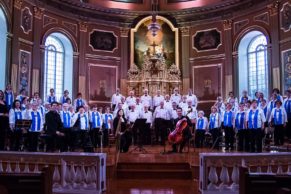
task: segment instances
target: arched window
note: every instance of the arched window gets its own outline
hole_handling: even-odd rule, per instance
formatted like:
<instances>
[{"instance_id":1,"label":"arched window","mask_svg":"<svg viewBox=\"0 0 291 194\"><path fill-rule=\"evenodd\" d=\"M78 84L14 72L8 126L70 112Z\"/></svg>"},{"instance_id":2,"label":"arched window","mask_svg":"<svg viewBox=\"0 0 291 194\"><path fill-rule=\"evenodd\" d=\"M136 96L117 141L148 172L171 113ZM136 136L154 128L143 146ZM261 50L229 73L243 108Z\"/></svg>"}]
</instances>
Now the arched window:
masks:
<instances>
[{"instance_id":1,"label":"arched window","mask_svg":"<svg viewBox=\"0 0 291 194\"><path fill-rule=\"evenodd\" d=\"M251 31L244 36L241 40L239 47L239 70L238 74L239 78L239 88L240 94L243 90L248 89L250 97L254 97L256 91L260 91L264 93L265 96L268 96L268 62L267 43L267 39L265 35L258 31Z\"/></svg>"},{"instance_id":2,"label":"arched window","mask_svg":"<svg viewBox=\"0 0 291 194\"><path fill-rule=\"evenodd\" d=\"M72 90L72 85L73 63L73 49L70 40L64 35L60 33L52 33L46 38L45 43L45 53L44 62L45 66L44 71L45 75L44 76L44 96L48 95L51 88L55 88L55 95L58 97L62 96L64 90L67 89L71 94Z\"/></svg>"},{"instance_id":3,"label":"arched window","mask_svg":"<svg viewBox=\"0 0 291 194\"><path fill-rule=\"evenodd\" d=\"M7 54L7 31L8 33L7 25L7 21L4 12L0 7L0 43L1 41L0 54L1 58L0 63L0 70L1 68L0 75L0 89L5 89L5 88L6 82L5 84L6 76L6 64L7 58L6 60Z\"/></svg>"}]
</instances>

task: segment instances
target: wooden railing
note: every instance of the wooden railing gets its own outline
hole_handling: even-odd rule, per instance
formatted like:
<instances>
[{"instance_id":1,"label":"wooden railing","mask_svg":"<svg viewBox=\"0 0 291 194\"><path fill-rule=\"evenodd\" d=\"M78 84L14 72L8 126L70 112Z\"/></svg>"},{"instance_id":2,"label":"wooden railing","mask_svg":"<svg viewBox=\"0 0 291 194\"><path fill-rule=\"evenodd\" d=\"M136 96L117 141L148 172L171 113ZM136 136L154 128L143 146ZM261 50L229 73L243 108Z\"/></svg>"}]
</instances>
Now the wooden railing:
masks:
<instances>
[{"instance_id":1,"label":"wooden railing","mask_svg":"<svg viewBox=\"0 0 291 194\"><path fill-rule=\"evenodd\" d=\"M91 194L101 193L106 190L106 154L102 153L79 153L75 152L59 153L24 152L0 152L0 172L13 173L20 173L39 172L39 168L40 169L46 166L49 166L53 168L53 178L52 182L53 186L53 193L85 193Z\"/></svg>"},{"instance_id":2,"label":"wooden railing","mask_svg":"<svg viewBox=\"0 0 291 194\"><path fill-rule=\"evenodd\" d=\"M250 172L270 173L277 174L291 174L291 153L200 153L199 188L202 194L213 194L218 192L222 192L224 194L239 194L239 167L244 166L248 168Z\"/></svg>"}]
</instances>

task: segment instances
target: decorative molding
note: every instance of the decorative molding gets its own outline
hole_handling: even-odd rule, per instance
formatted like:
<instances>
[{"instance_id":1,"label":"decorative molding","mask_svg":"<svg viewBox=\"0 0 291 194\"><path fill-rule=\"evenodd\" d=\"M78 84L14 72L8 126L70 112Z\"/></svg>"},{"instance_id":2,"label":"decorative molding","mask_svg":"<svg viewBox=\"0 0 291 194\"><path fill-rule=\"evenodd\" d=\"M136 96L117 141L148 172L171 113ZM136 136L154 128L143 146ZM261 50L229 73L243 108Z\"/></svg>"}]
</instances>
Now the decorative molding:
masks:
<instances>
[{"instance_id":1,"label":"decorative molding","mask_svg":"<svg viewBox=\"0 0 291 194\"><path fill-rule=\"evenodd\" d=\"M15 0L14 3L14 7L20 10L22 6L23 2L23 0Z\"/></svg>"},{"instance_id":2,"label":"decorative molding","mask_svg":"<svg viewBox=\"0 0 291 194\"><path fill-rule=\"evenodd\" d=\"M129 28L121 28L120 31L120 36L123 37L128 37L129 35Z\"/></svg>"},{"instance_id":3,"label":"decorative molding","mask_svg":"<svg viewBox=\"0 0 291 194\"><path fill-rule=\"evenodd\" d=\"M33 46L34 44L34 42L21 38L18 38L18 41L27 45Z\"/></svg>"},{"instance_id":4,"label":"decorative molding","mask_svg":"<svg viewBox=\"0 0 291 194\"><path fill-rule=\"evenodd\" d=\"M83 32L87 32L88 27L88 23L86 22L81 21L80 23L79 21L79 30Z\"/></svg>"},{"instance_id":5,"label":"decorative molding","mask_svg":"<svg viewBox=\"0 0 291 194\"><path fill-rule=\"evenodd\" d=\"M101 55L87 54L85 54L85 58L91 59L95 59L108 60L114 60L119 61L122 59L119 57L107 56Z\"/></svg>"},{"instance_id":6,"label":"decorative molding","mask_svg":"<svg viewBox=\"0 0 291 194\"><path fill-rule=\"evenodd\" d=\"M73 32L74 35L77 36L77 25L76 24L64 21L63 20L62 25L68 29L72 32Z\"/></svg>"},{"instance_id":7,"label":"decorative molding","mask_svg":"<svg viewBox=\"0 0 291 194\"><path fill-rule=\"evenodd\" d=\"M118 37L115 33L114 31L109 31L98 29L92 29L92 30L89 34L89 46L93 51L97 51L113 53L118 49ZM97 41L101 41L95 44L97 45L92 45L93 42L92 42L94 38L98 38L96 34L97 32L104 33L102 34L107 33L112 35L112 39L114 37L115 39L116 40L114 41L111 39L109 39L109 36L98 39ZM115 47L110 48L104 48L105 45L106 46L110 46L109 43L114 44L115 41L115 44L116 45L111 45ZM100 46L100 48L96 48L96 46ZM103 47L104 49L100 49ZM105 42L108 41L110 42ZM96 37L93 37L94 36ZM106 38L108 39L105 39Z\"/></svg>"},{"instance_id":8,"label":"decorative molding","mask_svg":"<svg viewBox=\"0 0 291 194\"><path fill-rule=\"evenodd\" d=\"M192 37L192 48L198 52L205 52L218 50L219 48L222 44L222 35L221 31L216 28L212 28L208 29L197 31L196 32ZM214 48L204 49L202 50L198 48L196 48L195 41L197 35L201 33L205 33L201 36L205 36L204 38L206 42L206 44L214 44L213 47ZM216 41L213 36L213 35L209 34L211 35L205 34L211 32L213 31L217 31L215 32L219 33L219 42L215 43L212 41ZM200 44L201 37L200 35L200 40L197 42ZM210 39L211 38L213 39Z\"/></svg>"},{"instance_id":9,"label":"decorative molding","mask_svg":"<svg viewBox=\"0 0 291 194\"><path fill-rule=\"evenodd\" d=\"M278 67L274 67L276 68L272 68L273 82L273 88L280 88L280 78L281 80L280 75L280 68Z\"/></svg>"},{"instance_id":10,"label":"decorative molding","mask_svg":"<svg viewBox=\"0 0 291 194\"><path fill-rule=\"evenodd\" d=\"M228 19L230 20L224 20L223 23L223 27L225 31L227 30L231 30L232 28L232 22L233 24L232 20Z\"/></svg>"},{"instance_id":11,"label":"decorative molding","mask_svg":"<svg viewBox=\"0 0 291 194\"><path fill-rule=\"evenodd\" d=\"M29 93L30 87L30 81L31 63L31 52L26 51L24 50L20 50L19 53L19 63L18 80L18 90L24 89L26 90L26 94L27 96L30 92Z\"/></svg>"},{"instance_id":12,"label":"decorative molding","mask_svg":"<svg viewBox=\"0 0 291 194\"><path fill-rule=\"evenodd\" d=\"M45 15L43 17L43 27L45 27L51 24L57 24L58 23L58 19Z\"/></svg>"},{"instance_id":13,"label":"decorative molding","mask_svg":"<svg viewBox=\"0 0 291 194\"><path fill-rule=\"evenodd\" d=\"M246 20L242 20L234 23L234 34L238 33L241 29L247 25L248 25L249 21L249 19L244 19Z\"/></svg>"},{"instance_id":14,"label":"decorative molding","mask_svg":"<svg viewBox=\"0 0 291 194\"><path fill-rule=\"evenodd\" d=\"M221 59L225 58L225 54L217 54L213 55L210 55L197 57L191 58L190 57L189 61L195 61L202 60L217 59Z\"/></svg>"},{"instance_id":15,"label":"decorative molding","mask_svg":"<svg viewBox=\"0 0 291 194\"><path fill-rule=\"evenodd\" d=\"M289 49L281 52L281 61L282 77L281 75L282 86L284 91L291 88L291 49Z\"/></svg>"},{"instance_id":16,"label":"decorative molding","mask_svg":"<svg viewBox=\"0 0 291 194\"><path fill-rule=\"evenodd\" d=\"M29 34L30 31L32 31L32 22L33 24L32 20L33 20L32 14L29 8L27 7L26 7L21 10L21 27L23 31L25 34Z\"/></svg>"},{"instance_id":17,"label":"decorative molding","mask_svg":"<svg viewBox=\"0 0 291 194\"><path fill-rule=\"evenodd\" d=\"M278 11L280 2L278 1L277 1L273 2L273 3L268 5L267 8L268 6L268 10L271 16L274 16L278 14Z\"/></svg>"},{"instance_id":18,"label":"decorative molding","mask_svg":"<svg viewBox=\"0 0 291 194\"><path fill-rule=\"evenodd\" d=\"M190 34L190 27L183 27L181 28L180 29L182 37L183 36L189 36Z\"/></svg>"},{"instance_id":19,"label":"decorative molding","mask_svg":"<svg viewBox=\"0 0 291 194\"><path fill-rule=\"evenodd\" d=\"M282 30L285 32L286 32L290 31L291 27L291 3L287 2L282 6L282 9L280 11L280 21L281 25L280 25Z\"/></svg>"},{"instance_id":20,"label":"decorative molding","mask_svg":"<svg viewBox=\"0 0 291 194\"><path fill-rule=\"evenodd\" d=\"M42 19L44 12L44 8L42 8L35 6L34 9L34 17L38 19Z\"/></svg>"},{"instance_id":21,"label":"decorative molding","mask_svg":"<svg viewBox=\"0 0 291 194\"><path fill-rule=\"evenodd\" d=\"M269 13L267 12L265 12L256 16L254 16L253 20L255 21L262 22L268 25L269 25Z\"/></svg>"}]
</instances>

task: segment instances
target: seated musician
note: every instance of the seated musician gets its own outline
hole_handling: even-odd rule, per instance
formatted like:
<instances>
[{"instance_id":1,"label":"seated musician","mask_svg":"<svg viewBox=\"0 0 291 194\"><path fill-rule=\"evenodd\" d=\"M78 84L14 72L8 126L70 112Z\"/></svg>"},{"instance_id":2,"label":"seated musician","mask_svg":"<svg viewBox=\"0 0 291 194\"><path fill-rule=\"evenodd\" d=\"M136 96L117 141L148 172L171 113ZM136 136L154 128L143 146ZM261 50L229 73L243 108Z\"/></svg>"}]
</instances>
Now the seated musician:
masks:
<instances>
[{"instance_id":1,"label":"seated musician","mask_svg":"<svg viewBox=\"0 0 291 194\"><path fill-rule=\"evenodd\" d=\"M127 121L125 117L125 115L123 109L119 109L116 116L113 121L113 126L116 136L119 136L120 134L120 140L119 144L120 152L124 153L129 151L129 147L131 144L132 137L131 132L130 133L127 129Z\"/></svg>"},{"instance_id":2,"label":"seated musician","mask_svg":"<svg viewBox=\"0 0 291 194\"><path fill-rule=\"evenodd\" d=\"M191 122L188 117L184 116L183 117L182 111L183 113L182 108L178 107L180 108L177 108L177 114L178 116L174 121L175 126L177 127L176 124L182 119L186 118L187 120L187 127L183 130L182 135L183 139L181 143L174 143L172 146L172 150L173 148L172 152L176 153L177 151L177 146L180 145L179 149L179 153L182 153L184 147L187 141L192 137L191 130L189 126L191 126Z\"/></svg>"}]
</instances>

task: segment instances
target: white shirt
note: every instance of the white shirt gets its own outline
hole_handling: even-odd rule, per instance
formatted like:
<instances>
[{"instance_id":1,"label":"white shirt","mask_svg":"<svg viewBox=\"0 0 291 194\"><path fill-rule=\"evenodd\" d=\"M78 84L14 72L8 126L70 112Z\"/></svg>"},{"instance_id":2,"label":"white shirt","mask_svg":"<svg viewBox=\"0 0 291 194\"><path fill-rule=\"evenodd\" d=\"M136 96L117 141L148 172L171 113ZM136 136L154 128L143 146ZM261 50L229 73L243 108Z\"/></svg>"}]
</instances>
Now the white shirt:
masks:
<instances>
[{"instance_id":1,"label":"white shirt","mask_svg":"<svg viewBox=\"0 0 291 194\"><path fill-rule=\"evenodd\" d=\"M183 109L183 116L187 116L190 120L196 119L198 116L196 107L185 107L185 109Z\"/></svg>"},{"instance_id":2,"label":"white shirt","mask_svg":"<svg viewBox=\"0 0 291 194\"><path fill-rule=\"evenodd\" d=\"M136 110L132 111L134 110L130 110L128 113L127 118L128 122L134 123L136 120L137 119L139 118L139 111Z\"/></svg>"},{"instance_id":3,"label":"white shirt","mask_svg":"<svg viewBox=\"0 0 291 194\"><path fill-rule=\"evenodd\" d=\"M176 102L177 106L180 102L181 100L181 95L179 94L172 94L170 99L172 102Z\"/></svg>"},{"instance_id":4,"label":"white shirt","mask_svg":"<svg viewBox=\"0 0 291 194\"><path fill-rule=\"evenodd\" d=\"M152 112L150 111L146 111L148 112L143 111L142 113L141 111L140 118L147 119L146 123L148 123L152 124L153 119Z\"/></svg>"},{"instance_id":5,"label":"white shirt","mask_svg":"<svg viewBox=\"0 0 291 194\"><path fill-rule=\"evenodd\" d=\"M221 115L222 114L216 113L211 113L209 117L209 128L210 130L210 125L212 117L214 118L214 125L212 129L215 128L219 128L220 127L222 122Z\"/></svg>"},{"instance_id":6,"label":"white shirt","mask_svg":"<svg viewBox=\"0 0 291 194\"><path fill-rule=\"evenodd\" d=\"M103 123L105 123L105 127L108 126L108 129L112 129L112 125L111 127L113 120L113 114L109 113L104 113L103 115L102 113ZM107 122L106 119L106 114L107 116Z\"/></svg>"},{"instance_id":7,"label":"white shirt","mask_svg":"<svg viewBox=\"0 0 291 194\"><path fill-rule=\"evenodd\" d=\"M166 120L170 120L170 117L169 110L164 107L165 108L161 108L160 106L156 108L154 114L154 118L161 118Z\"/></svg>"},{"instance_id":8,"label":"white shirt","mask_svg":"<svg viewBox=\"0 0 291 194\"><path fill-rule=\"evenodd\" d=\"M78 100L81 100L82 104L82 106L87 105L87 103L85 99L81 98L79 99L80 98L75 99L73 105L74 103L74 107L76 111L78 107L78 103L77 105Z\"/></svg>"},{"instance_id":9,"label":"white shirt","mask_svg":"<svg viewBox=\"0 0 291 194\"><path fill-rule=\"evenodd\" d=\"M156 107L160 105L160 102L164 101L164 96L160 95L160 96L155 95L157 96L154 96L153 101L153 105Z\"/></svg>"},{"instance_id":10,"label":"white shirt","mask_svg":"<svg viewBox=\"0 0 291 194\"><path fill-rule=\"evenodd\" d=\"M250 120L249 122L249 115L251 110L253 110L252 119L252 121L251 121L254 126L254 120L255 114L257 110L259 111L258 114L257 127L260 128L262 127L262 123L266 122L266 119L264 114L262 110L263 109L258 108L254 110L252 109L251 108L248 112L247 111L246 120L249 125Z\"/></svg>"},{"instance_id":11,"label":"white shirt","mask_svg":"<svg viewBox=\"0 0 291 194\"><path fill-rule=\"evenodd\" d=\"M241 121L241 117L242 113L246 113L245 114L244 118L245 116L243 123L243 129L246 129L245 123L246 119L247 113L246 111L240 111L236 112L235 116L234 125L236 128L235 124L236 120L237 117L239 124L240 127L241 123L240 124Z\"/></svg>"},{"instance_id":12,"label":"white shirt","mask_svg":"<svg viewBox=\"0 0 291 194\"><path fill-rule=\"evenodd\" d=\"M134 97L129 96L126 98L126 102L129 106L133 104L136 104L136 97L132 96Z\"/></svg>"},{"instance_id":13,"label":"white shirt","mask_svg":"<svg viewBox=\"0 0 291 194\"><path fill-rule=\"evenodd\" d=\"M70 122L70 127L72 127L73 120L72 117L72 113L69 111L61 111L60 114L61 120L63 124L64 122L64 115L63 117L64 113L67 114L68 112L70 119L71 117Z\"/></svg>"},{"instance_id":14,"label":"white shirt","mask_svg":"<svg viewBox=\"0 0 291 194\"><path fill-rule=\"evenodd\" d=\"M171 119L175 119L178 118L177 111L176 109L171 109L170 112Z\"/></svg>"},{"instance_id":15,"label":"white shirt","mask_svg":"<svg viewBox=\"0 0 291 194\"><path fill-rule=\"evenodd\" d=\"M21 114L22 119L24 119L24 111L23 111L20 109L10 109L9 114L9 123L12 128L14 128L15 122L17 119L21 119L19 118L15 118L15 112L20 112Z\"/></svg>"},{"instance_id":16,"label":"white shirt","mask_svg":"<svg viewBox=\"0 0 291 194\"><path fill-rule=\"evenodd\" d=\"M94 111L92 111L89 113L90 117L90 122L92 123L92 127L94 128L93 124L93 120L96 124L97 125L98 123L98 115L100 120L99 119L99 123L100 121L99 126L97 126L97 128L101 128L103 123L102 114L101 113L97 111L96 112ZM92 112L93 113L94 112L94 118L93 116Z\"/></svg>"},{"instance_id":17,"label":"white shirt","mask_svg":"<svg viewBox=\"0 0 291 194\"><path fill-rule=\"evenodd\" d=\"M116 94L116 93L112 95L111 101L113 105L116 105L121 102L122 95L120 94Z\"/></svg>"},{"instance_id":18,"label":"white shirt","mask_svg":"<svg viewBox=\"0 0 291 194\"><path fill-rule=\"evenodd\" d=\"M35 122L35 126L37 127L39 123L38 122L37 113L41 114L40 115L40 129L37 131L41 131L43 128L43 121L42 117L41 112L37 111L28 111L26 115L26 119L28 120L32 120L32 114L36 117ZM32 124L31 127L32 129Z\"/></svg>"},{"instance_id":19,"label":"white shirt","mask_svg":"<svg viewBox=\"0 0 291 194\"><path fill-rule=\"evenodd\" d=\"M187 97L187 101L190 100L192 101L192 106L193 106L197 107L198 103L198 101L196 95L193 94L191 95L188 94Z\"/></svg>"},{"instance_id":20,"label":"white shirt","mask_svg":"<svg viewBox=\"0 0 291 194\"><path fill-rule=\"evenodd\" d=\"M279 123L283 125L284 124L288 122L287 114L285 108L281 107L278 109L277 107L275 108L271 111L270 117L269 120L269 122L273 121L271 120L277 118L275 119L279 120L279 113L281 112L275 110L281 110L282 118L282 123Z\"/></svg>"},{"instance_id":21,"label":"white shirt","mask_svg":"<svg viewBox=\"0 0 291 194\"><path fill-rule=\"evenodd\" d=\"M180 108L184 109L188 108L188 106L187 102L180 102L179 105Z\"/></svg>"},{"instance_id":22,"label":"white shirt","mask_svg":"<svg viewBox=\"0 0 291 194\"><path fill-rule=\"evenodd\" d=\"M152 97L149 95L144 95L140 97L142 105L143 104L144 105L149 105L147 106L152 107Z\"/></svg>"},{"instance_id":23,"label":"white shirt","mask_svg":"<svg viewBox=\"0 0 291 194\"><path fill-rule=\"evenodd\" d=\"M169 110L173 109L172 108L172 102L170 100L168 101L165 100L164 103L164 108L168 109Z\"/></svg>"},{"instance_id":24,"label":"white shirt","mask_svg":"<svg viewBox=\"0 0 291 194\"><path fill-rule=\"evenodd\" d=\"M80 130L88 130L89 128L89 119L87 114L85 113L81 115L82 114L78 113L74 115L74 123L76 122L79 117L80 114Z\"/></svg>"}]
</instances>

